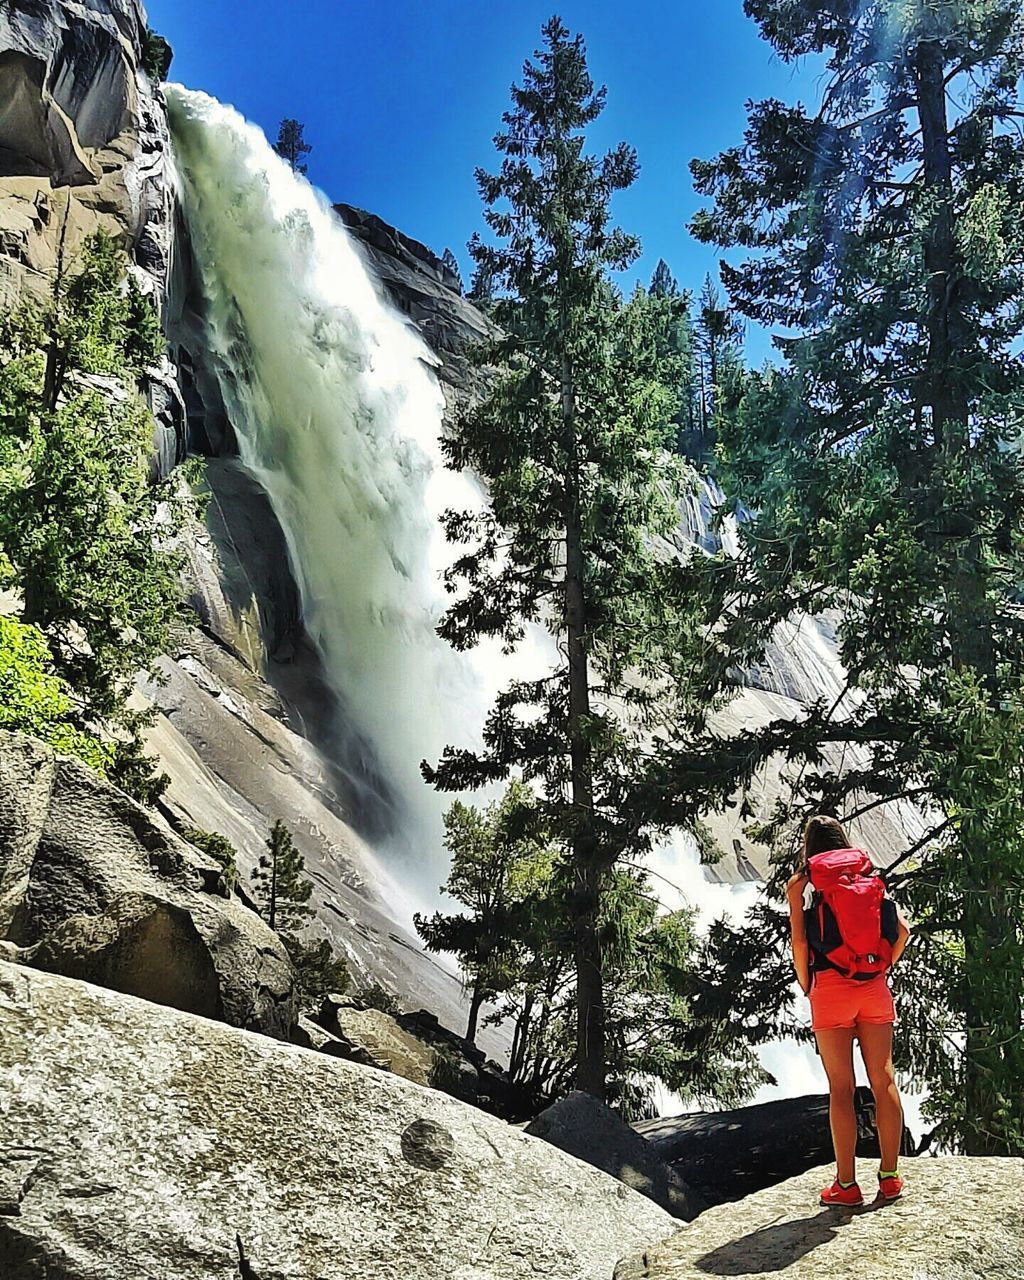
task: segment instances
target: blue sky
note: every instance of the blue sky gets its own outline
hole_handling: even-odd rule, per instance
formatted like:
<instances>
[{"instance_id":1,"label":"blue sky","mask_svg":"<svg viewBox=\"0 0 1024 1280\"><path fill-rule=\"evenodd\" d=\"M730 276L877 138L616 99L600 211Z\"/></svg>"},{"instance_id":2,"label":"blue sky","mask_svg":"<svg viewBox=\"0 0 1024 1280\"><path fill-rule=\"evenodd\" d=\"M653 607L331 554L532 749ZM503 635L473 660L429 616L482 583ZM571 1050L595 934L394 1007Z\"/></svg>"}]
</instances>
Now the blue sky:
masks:
<instances>
[{"instance_id":1,"label":"blue sky","mask_svg":"<svg viewBox=\"0 0 1024 1280\"><path fill-rule=\"evenodd\" d=\"M685 224L698 204L687 167L692 156L709 156L741 139L746 99L814 100L818 90L817 67L783 65L743 13L741 0L592 0L563 4L482 0L296 0L148 0L150 24L174 45L171 77L233 105L275 138L281 118L293 115L305 124L310 178L332 198L368 208L439 252L449 245L469 276L465 241L483 224L473 168L494 163L493 138L524 60L539 43L541 25L555 11L586 38L592 75L608 87L608 107L593 131L593 150L626 140L637 148L642 172L636 186L616 197L616 220L642 238L644 253L634 273L647 280L659 256L665 257L682 285L697 288L708 271L716 271L716 252L690 238ZM751 354L764 354L765 342L754 337Z\"/></svg>"}]
</instances>

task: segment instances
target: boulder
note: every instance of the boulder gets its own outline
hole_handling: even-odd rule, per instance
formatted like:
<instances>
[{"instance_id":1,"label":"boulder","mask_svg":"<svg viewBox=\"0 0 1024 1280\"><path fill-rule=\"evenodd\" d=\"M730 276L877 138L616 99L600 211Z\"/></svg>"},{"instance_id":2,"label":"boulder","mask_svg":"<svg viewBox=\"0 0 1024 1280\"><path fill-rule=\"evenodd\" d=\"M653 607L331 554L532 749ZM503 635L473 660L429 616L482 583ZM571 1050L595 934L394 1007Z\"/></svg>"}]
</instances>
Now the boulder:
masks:
<instances>
[{"instance_id":1,"label":"boulder","mask_svg":"<svg viewBox=\"0 0 1024 1280\"><path fill-rule=\"evenodd\" d=\"M22 962L109 986L117 990L285 1039L294 1017L291 964L279 939L254 912L235 899L219 896L220 867L175 834L164 823L78 761L58 756L42 743L22 735L0 731L0 937L17 945Z\"/></svg>"},{"instance_id":2,"label":"boulder","mask_svg":"<svg viewBox=\"0 0 1024 1280\"><path fill-rule=\"evenodd\" d=\"M512 1083L503 1068L488 1060L483 1050L442 1025L436 1016L426 1011L386 1013L349 996L327 995L316 1018L336 1042L328 1051L393 1072L418 1083L439 1089L515 1124L533 1116L547 1099L532 1090ZM343 1054L338 1046L349 1046L349 1052Z\"/></svg>"},{"instance_id":3,"label":"boulder","mask_svg":"<svg viewBox=\"0 0 1024 1280\"><path fill-rule=\"evenodd\" d=\"M311 1018L303 1014L299 1016L291 1031L290 1042L301 1047L351 1061L361 1061L358 1048L327 1031ZM363 1065L378 1066L382 1065L365 1059Z\"/></svg>"},{"instance_id":4,"label":"boulder","mask_svg":"<svg viewBox=\"0 0 1024 1280\"><path fill-rule=\"evenodd\" d=\"M807 1095L724 1111L682 1115L638 1122L634 1128L706 1203L714 1205L737 1199L818 1166L832 1157L827 1095ZM858 1124L858 1155L878 1158L879 1150L874 1121L874 1102L870 1090L860 1086L854 1094ZM909 1130L905 1130L902 1152L909 1155L915 1150Z\"/></svg>"},{"instance_id":5,"label":"boulder","mask_svg":"<svg viewBox=\"0 0 1024 1280\"><path fill-rule=\"evenodd\" d=\"M425 1086L432 1086L436 1057L431 1047L402 1029L391 1015L374 1008L360 1008L332 1005L327 1028L342 1041L354 1046L371 1061L383 1069Z\"/></svg>"},{"instance_id":6,"label":"boulder","mask_svg":"<svg viewBox=\"0 0 1024 1280\"><path fill-rule=\"evenodd\" d=\"M702 1211L705 1205L676 1172L660 1158L656 1150L610 1108L589 1094L575 1091L551 1105L526 1127L525 1133L542 1139L607 1173L651 1199L676 1217L689 1221Z\"/></svg>"},{"instance_id":7,"label":"boulder","mask_svg":"<svg viewBox=\"0 0 1024 1280\"><path fill-rule=\"evenodd\" d=\"M895 1202L874 1201L857 1210L821 1207L818 1192L834 1177L834 1166L826 1165L734 1203L710 1209L670 1239L622 1261L614 1271L614 1280L707 1280L707 1276L741 1276L748 1280L887 1280L899 1275L921 1280L1017 1280L1024 1272L1024 1159L948 1157L901 1160L907 1188L903 1197ZM866 1186L875 1171L860 1170Z\"/></svg>"},{"instance_id":8,"label":"boulder","mask_svg":"<svg viewBox=\"0 0 1024 1280\"><path fill-rule=\"evenodd\" d=\"M532 1274L555 1280L608 1280L618 1259L667 1238L675 1223L660 1208L607 1175L452 1098L386 1074L68 979L0 962L0 1201L0 1273L8 1280L194 1280L245 1275L267 1280L347 1280L365 1276L402 1276L410 1280L518 1280Z\"/></svg>"}]
</instances>

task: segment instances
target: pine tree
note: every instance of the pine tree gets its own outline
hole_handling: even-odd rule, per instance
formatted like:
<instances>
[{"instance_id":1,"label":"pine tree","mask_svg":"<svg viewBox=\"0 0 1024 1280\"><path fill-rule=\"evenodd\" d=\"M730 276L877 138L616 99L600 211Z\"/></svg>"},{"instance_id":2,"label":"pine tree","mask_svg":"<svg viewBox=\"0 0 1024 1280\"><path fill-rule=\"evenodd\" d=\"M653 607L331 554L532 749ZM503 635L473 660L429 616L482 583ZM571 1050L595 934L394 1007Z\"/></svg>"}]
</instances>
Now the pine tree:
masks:
<instances>
[{"instance_id":1,"label":"pine tree","mask_svg":"<svg viewBox=\"0 0 1024 1280\"><path fill-rule=\"evenodd\" d=\"M606 275L636 259L636 240L609 225L611 196L634 181L635 153L623 143L601 159L585 154L585 131L603 109L605 94L588 76L583 42L554 18L543 28L544 46L527 64L496 143L504 157L499 173L477 172L488 224L499 244L470 243L473 257L503 291L493 310L501 333L480 358L501 370L487 399L461 416L444 446L449 466L472 469L489 487L491 507L485 514L447 513L446 535L464 548L448 576L448 587L458 595L439 630L458 649L493 635L515 650L530 624L542 623L555 635L563 658L548 676L512 682L499 696L486 724L484 751L448 748L436 769L424 764L425 775L442 789L462 791L505 778L514 767L542 793L534 817L564 850L576 979L576 1081L579 1088L604 1096L606 1069L602 907L613 870L623 857L640 858L651 847L652 829L632 800L631 784L651 734L680 714L680 700L692 690L686 662L709 649L691 612L669 603L680 598L680 579L694 571L656 549L675 525L684 469L670 451L677 396L641 307L623 306Z\"/></svg>"},{"instance_id":2,"label":"pine tree","mask_svg":"<svg viewBox=\"0 0 1024 1280\"><path fill-rule=\"evenodd\" d=\"M458 262L454 254L451 249L446 247L442 256L442 262L444 266L454 278L458 290L461 294L464 287Z\"/></svg>"},{"instance_id":3,"label":"pine tree","mask_svg":"<svg viewBox=\"0 0 1024 1280\"><path fill-rule=\"evenodd\" d=\"M703 433L698 390L696 340L691 312L692 299L688 291L680 291L663 260L658 265L666 268L664 273L656 271L650 288L645 292L639 284L629 302L631 310L645 312L663 375L677 399L671 415L675 430L674 446L681 453L697 462L705 463L710 438Z\"/></svg>"},{"instance_id":4,"label":"pine tree","mask_svg":"<svg viewBox=\"0 0 1024 1280\"><path fill-rule=\"evenodd\" d=\"M416 914L414 924L430 950L456 953L471 997L466 1039L475 1041L481 1006L509 988L523 968L526 902L551 874L552 851L535 833L519 838L512 825L518 816L533 804L529 789L513 781L501 801L481 811L457 800L445 814L445 848L451 858L450 873L441 891L468 908L470 915L435 913L430 919Z\"/></svg>"},{"instance_id":5,"label":"pine tree","mask_svg":"<svg viewBox=\"0 0 1024 1280\"><path fill-rule=\"evenodd\" d=\"M811 709L807 719L676 759L680 773L731 754L739 782L777 751L801 766L794 803L854 815L892 798L916 801L930 822L891 875L919 920L907 961L914 966L913 990L902 999L905 1062L927 1085L943 1137L975 1153L1024 1152L1024 825L1024 700L1024 630L1020 621L1022 470L1019 446L1024 372L1017 353L1024 330L1024 238L1018 213L1024 193L1024 157L1018 140L1024 46L1020 5L1010 0L829 0L747 0L746 7L784 59L825 53L829 77L817 113L771 101L752 106L744 144L693 168L699 190L714 202L693 224L700 239L758 252L721 272L735 308L757 322L782 327L783 368L753 376L719 424L732 490L759 513L744 529L752 589L779 617L794 608L834 609L839 620L840 658L858 695ZM831 745L858 753L844 770L826 753ZM783 832L795 809L787 805L770 827Z\"/></svg>"},{"instance_id":6,"label":"pine tree","mask_svg":"<svg viewBox=\"0 0 1024 1280\"><path fill-rule=\"evenodd\" d=\"M654 297L675 297L679 295L679 289L678 284L665 260L660 258L653 273L648 292Z\"/></svg>"},{"instance_id":7,"label":"pine tree","mask_svg":"<svg viewBox=\"0 0 1024 1280\"><path fill-rule=\"evenodd\" d=\"M295 932L312 914L312 909L308 904L312 894L312 883L305 874L304 858L295 846L291 834L279 818L274 824L266 842L267 852L261 856L251 875L259 911L271 929L286 934Z\"/></svg>"},{"instance_id":8,"label":"pine tree","mask_svg":"<svg viewBox=\"0 0 1024 1280\"><path fill-rule=\"evenodd\" d=\"M483 263L477 262L467 297L475 305L483 310L489 310L494 301L494 283L493 272ZM469 247L472 253L476 238L470 242Z\"/></svg>"},{"instance_id":9,"label":"pine tree","mask_svg":"<svg viewBox=\"0 0 1024 1280\"><path fill-rule=\"evenodd\" d=\"M742 326L725 304L710 275L708 275L702 288L697 311L695 342L699 375L701 428L706 437L710 434L720 397L720 387L725 376L738 362L737 344L742 336Z\"/></svg>"},{"instance_id":10,"label":"pine tree","mask_svg":"<svg viewBox=\"0 0 1024 1280\"><path fill-rule=\"evenodd\" d=\"M310 153L313 147L304 140L304 125L292 118L287 118L281 121L278 138L273 150L288 162L293 171L305 175L308 171L308 165L302 161L302 157Z\"/></svg>"}]
</instances>

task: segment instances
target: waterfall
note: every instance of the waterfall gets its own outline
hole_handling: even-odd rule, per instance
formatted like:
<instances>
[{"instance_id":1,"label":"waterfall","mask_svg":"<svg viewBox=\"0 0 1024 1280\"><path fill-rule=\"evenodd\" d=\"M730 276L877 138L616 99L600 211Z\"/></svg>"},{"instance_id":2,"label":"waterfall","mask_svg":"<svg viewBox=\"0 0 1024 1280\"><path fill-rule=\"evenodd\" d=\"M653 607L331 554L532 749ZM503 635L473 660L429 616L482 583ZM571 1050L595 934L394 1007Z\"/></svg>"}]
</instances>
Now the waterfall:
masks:
<instances>
[{"instance_id":1,"label":"waterfall","mask_svg":"<svg viewBox=\"0 0 1024 1280\"><path fill-rule=\"evenodd\" d=\"M235 432L242 462L264 487L287 541L306 628L317 647L347 722L342 766L369 791L389 834L378 850L412 887L408 898L423 903L447 871L441 845L441 814L448 800L425 785L418 770L420 759L436 760L447 743L474 747L493 696L512 677L538 674L552 665L553 641L536 627L517 656L501 655L497 643L481 645L470 655L455 654L434 632L445 602L439 576L450 556L437 517L447 507L479 507L484 496L471 480L444 469L440 453L443 401L430 352L416 331L384 300L347 231L322 195L275 154L259 128L205 94L168 85L166 95L173 135L179 192L204 297L202 344ZM693 905L704 928L723 911L739 923L757 896L758 886L709 884L691 838L676 832L649 860L657 891L665 906ZM758 1099L820 1089L824 1082L809 1046L764 1045L760 1056L781 1077L778 1088L762 1090ZM721 493L708 481L683 505L681 540L735 552L735 526L712 532L709 516ZM804 649L827 668L816 634L809 643L794 631L802 666L815 670Z\"/></svg>"},{"instance_id":2,"label":"waterfall","mask_svg":"<svg viewBox=\"0 0 1024 1280\"><path fill-rule=\"evenodd\" d=\"M482 498L471 482L443 468L440 452L443 395L430 367L434 359L417 332L382 298L349 234L324 197L274 153L262 132L232 109L199 92L170 85L166 91L181 198L204 297L204 355L217 377L243 463L264 487L287 540L306 628L318 649L346 720L344 769L372 791L387 862L414 876L421 896L431 894L445 869L441 849L441 814L447 801L424 783L418 764L436 760L446 744L476 744L498 672L487 645L469 657L454 653L434 632L445 600L439 577L448 552L437 516L448 506L477 506Z\"/></svg>"}]
</instances>

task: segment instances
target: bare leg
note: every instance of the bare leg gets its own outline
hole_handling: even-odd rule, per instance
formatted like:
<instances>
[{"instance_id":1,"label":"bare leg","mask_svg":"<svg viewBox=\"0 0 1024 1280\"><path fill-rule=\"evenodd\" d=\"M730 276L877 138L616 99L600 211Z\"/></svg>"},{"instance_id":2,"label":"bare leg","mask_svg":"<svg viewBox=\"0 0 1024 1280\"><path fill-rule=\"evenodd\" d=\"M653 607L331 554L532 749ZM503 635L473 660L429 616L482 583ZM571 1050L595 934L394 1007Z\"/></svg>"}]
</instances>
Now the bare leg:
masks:
<instances>
[{"instance_id":1,"label":"bare leg","mask_svg":"<svg viewBox=\"0 0 1024 1280\"><path fill-rule=\"evenodd\" d=\"M820 1055L828 1077L830 1098L829 1103L829 1118L836 1158L838 1179L842 1182L855 1182L855 1160L857 1128L854 1100L855 1079L853 1061L853 1041L855 1032L853 1028L838 1028L815 1032Z\"/></svg>"},{"instance_id":2,"label":"bare leg","mask_svg":"<svg viewBox=\"0 0 1024 1280\"><path fill-rule=\"evenodd\" d=\"M903 1129L903 1111L899 1092L895 1082L892 1056L893 1024L859 1023L856 1029L866 1070L875 1100L876 1120L881 1156L881 1170L888 1171L896 1170Z\"/></svg>"}]
</instances>

